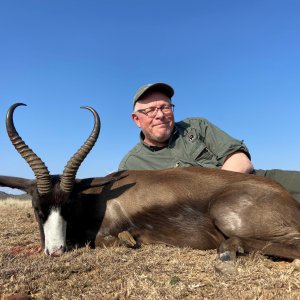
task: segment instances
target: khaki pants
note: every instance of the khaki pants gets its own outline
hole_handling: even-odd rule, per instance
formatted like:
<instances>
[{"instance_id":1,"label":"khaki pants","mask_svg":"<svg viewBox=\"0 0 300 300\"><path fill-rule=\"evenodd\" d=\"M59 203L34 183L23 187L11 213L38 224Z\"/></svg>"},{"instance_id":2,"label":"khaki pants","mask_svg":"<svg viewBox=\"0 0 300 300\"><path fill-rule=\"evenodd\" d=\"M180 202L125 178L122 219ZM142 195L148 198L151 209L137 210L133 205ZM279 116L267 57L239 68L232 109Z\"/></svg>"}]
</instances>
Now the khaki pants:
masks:
<instances>
[{"instance_id":1,"label":"khaki pants","mask_svg":"<svg viewBox=\"0 0 300 300\"><path fill-rule=\"evenodd\" d=\"M290 171L274 169L272 170L256 170L252 173L259 176L263 176L271 178L278 182L290 192L299 203L300 201L300 171Z\"/></svg>"}]
</instances>

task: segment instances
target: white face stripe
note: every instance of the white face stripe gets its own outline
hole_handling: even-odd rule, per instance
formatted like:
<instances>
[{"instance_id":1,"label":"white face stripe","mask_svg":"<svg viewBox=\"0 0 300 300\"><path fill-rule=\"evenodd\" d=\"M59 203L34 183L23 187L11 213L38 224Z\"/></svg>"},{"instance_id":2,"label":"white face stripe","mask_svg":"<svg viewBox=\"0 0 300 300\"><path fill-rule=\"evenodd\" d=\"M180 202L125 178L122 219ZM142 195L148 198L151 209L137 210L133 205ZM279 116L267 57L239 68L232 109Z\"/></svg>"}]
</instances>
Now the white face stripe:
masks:
<instances>
[{"instance_id":1,"label":"white face stripe","mask_svg":"<svg viewBox=\"0 0 300 300\"><path fill-rule=\"evenodd\" d=\"M50 255L57 256L61 255L64 251L66 246L66 231L67 223L61 215L61 211L59 207L52 207L46 222L43 225L45 237L45 253Z\"/></svg>"}]
</instances>

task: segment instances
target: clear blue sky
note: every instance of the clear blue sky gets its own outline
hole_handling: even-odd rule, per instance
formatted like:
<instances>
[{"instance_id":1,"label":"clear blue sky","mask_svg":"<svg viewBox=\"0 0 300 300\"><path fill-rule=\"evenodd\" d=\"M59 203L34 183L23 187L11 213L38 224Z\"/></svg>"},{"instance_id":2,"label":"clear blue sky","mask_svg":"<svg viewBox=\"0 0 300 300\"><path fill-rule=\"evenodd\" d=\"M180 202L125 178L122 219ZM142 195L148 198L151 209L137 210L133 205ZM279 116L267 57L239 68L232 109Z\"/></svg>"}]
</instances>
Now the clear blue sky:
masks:
<instances>
[{"instance_id":1,"label":"clear blue sky","mask_svg":"<svg viewBox=\"0 0 300 300\"><path fill-rule=\"evenodd\" d=\"M138 130L131 120L132 98L137 88L145 83L161 81L171 84L175 90L173 101L176 105L175 114L177 120L194 116L205 117L236 138L243 139L249 148L256 168L276 168L300 170L300 0L267 1L213 0L174 1L166 0L104 0L66 1L0 0L0 174L33 178L33 173L27 164L14 149L7 136L5 128L5 114L10 105L16 102L25 102L28 107L19 107L15 113L15 124L22 138L44 161L52 174L61 173L67 161L81 145L92 129L93 119L90 112L79 108L83 105L89 105L96 109L101 117L102 127L98 142L79 170L78 177L102 176L117 169L120 160L138 140Z\"/></svg>"}]
</instances>

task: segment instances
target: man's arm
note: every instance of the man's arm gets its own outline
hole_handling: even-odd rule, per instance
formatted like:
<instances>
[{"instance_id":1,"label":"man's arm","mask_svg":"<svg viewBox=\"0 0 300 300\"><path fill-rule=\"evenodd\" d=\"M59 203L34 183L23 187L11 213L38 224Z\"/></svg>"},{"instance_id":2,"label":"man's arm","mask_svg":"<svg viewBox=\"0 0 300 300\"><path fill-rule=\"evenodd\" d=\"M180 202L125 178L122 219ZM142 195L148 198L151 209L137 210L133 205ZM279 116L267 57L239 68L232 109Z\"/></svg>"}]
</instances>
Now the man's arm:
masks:
<instances>
[{"instance_id":1,"label":"man's arm","mask_svg":"<svg viewBox=\"0 0 300 300\"><path fill-rule=\"evenodd\" d=\"M235 152L229 155L228 155L221 169L225 170L238 172L243 173L251 173L253 170L253 165L245 153L241 152Z\"/></svg>"}]
</instances>

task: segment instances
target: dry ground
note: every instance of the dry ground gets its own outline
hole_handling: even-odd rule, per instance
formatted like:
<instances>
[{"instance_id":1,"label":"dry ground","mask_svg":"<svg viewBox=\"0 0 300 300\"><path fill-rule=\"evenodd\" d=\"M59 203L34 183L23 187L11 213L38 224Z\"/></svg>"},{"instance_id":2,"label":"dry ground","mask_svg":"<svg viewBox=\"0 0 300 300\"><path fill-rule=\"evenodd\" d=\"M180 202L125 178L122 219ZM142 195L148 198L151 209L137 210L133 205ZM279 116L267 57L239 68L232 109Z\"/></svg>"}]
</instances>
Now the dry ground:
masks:
<instances>
[{"instance_id":1,"label":"dry ground","mask_svg":"<svg viewBox=\"0 0 300 300\"><path fill-rule=\"evenodd\" d=\"M170 299L300 299L300 271L295 263L280 261L275 262L258 254L238 258L236 263L220 263L217 258L216 251L204 251L174 248L161 245L145 246L137 250L122 248L96 249L83 248L74 250L58 258L47 257L39 251L39 236L30 201L0 200L0 299L12 299L11 295L19 296L23 299Z\"/></svg>"}]
</instances>

